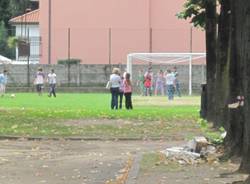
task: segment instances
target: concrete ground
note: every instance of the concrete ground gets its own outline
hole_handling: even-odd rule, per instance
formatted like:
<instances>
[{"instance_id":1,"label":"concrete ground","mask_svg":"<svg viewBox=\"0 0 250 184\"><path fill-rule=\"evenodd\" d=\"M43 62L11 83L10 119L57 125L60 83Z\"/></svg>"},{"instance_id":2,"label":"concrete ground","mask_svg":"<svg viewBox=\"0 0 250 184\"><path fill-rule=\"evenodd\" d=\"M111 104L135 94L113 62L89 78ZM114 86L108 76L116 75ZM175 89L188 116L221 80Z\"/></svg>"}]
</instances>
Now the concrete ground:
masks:
<instances>
[{"instance_id":1,"label":"concrete ground","mask_svg":"<svg viewBox=\"0 0 250 184\"><path fill-rule=\"evenodd\" d=\"M138 171L140 167L140 160L138 155L154 151L159 151L171 146L181 145L184 143L180 141L165 142L163 141L77 141L64 141L66 140L55 141L49 140L35 141L20 140L14 141L1 140L0 143L0 184L39 184L43 183L50 184L104 184L111 179L115 179L117 175L120 175L130 157L135 158L133 164L129 177L126 184L169 184L186 183L190 184L221 183L230 183L244 179L247 176L237 175L230 175L224 174L237 169L237 165L228 164L221 166L215 167L207 165L203 165L198 167L189 166L178 172L151 172L147 173Z\"/></svg>"}]
</instances>

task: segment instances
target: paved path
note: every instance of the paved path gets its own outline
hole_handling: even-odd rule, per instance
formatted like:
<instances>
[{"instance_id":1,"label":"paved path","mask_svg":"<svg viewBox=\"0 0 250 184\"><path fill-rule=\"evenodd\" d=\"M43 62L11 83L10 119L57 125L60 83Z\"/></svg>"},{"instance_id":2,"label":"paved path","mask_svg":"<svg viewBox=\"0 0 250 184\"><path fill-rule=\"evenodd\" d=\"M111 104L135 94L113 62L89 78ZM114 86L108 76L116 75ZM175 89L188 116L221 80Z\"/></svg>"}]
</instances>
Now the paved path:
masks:
<instances>
[{"instance_id":1,"label":"paved path","mask_svg":"<svg viewBox=\"0 0 250 184\"><path fill-rule=\"evenodd\" d=\"M57 141L48 140L38 141L17 140L7 141L2 140L0 143L0 184L88 184L105 184L106 180L114 179L120 174L129 158L132 156L134 161L126 184L177 184L181 183L194 184L210 184L219 183L230 184L234 181L238 181L243 180L247 176L224 174L236 170L238 166L230 163L216 166L204 164L197 167L193 166L187 166L177 172L141 172L139 163L144 153L163 150L167 147L182 145L184 142L141 141L68 141L61 140Z\"/></svg>"},{"instance_id":2,"label":"paved path","mask_svg":"<svg viewBox=\"0 0 250 184\"><path fill-rule=\"evenodd\" d=\"M134 141L129 142L125 141L115 142L87 141L89 142L81 141L24 141L0 141L0 184L38 184L42 183L53 184L104 184L107 180L116 178L120 171L125 165L129 157L129 153L134 155L152 150L161 150L166 147L167 143L156 141L152 142Z\"/></svg>"}]
</instances>

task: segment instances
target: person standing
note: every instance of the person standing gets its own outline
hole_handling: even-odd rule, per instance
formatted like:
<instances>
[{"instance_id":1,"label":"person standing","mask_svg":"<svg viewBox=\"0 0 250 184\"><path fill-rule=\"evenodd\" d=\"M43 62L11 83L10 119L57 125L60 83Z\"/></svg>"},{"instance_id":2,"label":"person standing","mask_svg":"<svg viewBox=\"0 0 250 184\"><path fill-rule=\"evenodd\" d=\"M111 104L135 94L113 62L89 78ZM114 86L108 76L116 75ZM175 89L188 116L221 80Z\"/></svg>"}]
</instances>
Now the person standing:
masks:
<instances>
[{"instance_id":1,"label":"person standing","mask_svg":"<svg viewBox=\"0 0 250 184\"><path fill-rule=\"evenodd\" d=\"M160 70L157 75L156 81L155 84L155 96L157 96L158 92L159 91L160 91L162 96L164 96L164 72L161 70Z\"/></svg>"},{"instance_id":2,"label":"person standing","mask_svg":"<svg viewBox=\"0 0 250 184\"><path fill-rule=\"evenodd\" d=\"M132 84L130 78L130 74L128 73L126 73L126 75L125 79L123 83L124 83L124 89L125 103L126 109L133 109L132 102Z\"/></svg>"},{"instance_id":3,"label":"person standing","mask_svg":"<svg viewBox=\"0 0 250 184\"><path fill-rule=\"evenodd\" d=\"M181 97L180 86L180 84L178 78L179 75L177 71L177 67L175 67L173 68L173 72L175 79L175 90L178 96Z\"/></svg>"},{"instance_id":4,"label":"person standing","mask_svg":"<svg viewBox=\"0 0 250 184\"><path fill-rule=\"evenodd\" d=\"M137 81L137 85L139 88L139 89L141 96L143 96L145 91L144 88L144 77L143 70L139 70Z\"/></svg>"},{"instance_id":5,"label":"person standing","mask_svg":"<svg viewBox=\"0 0 250 184\"><path fill-rule=\"evenodd\" d=\"M53 93L54 98L55 96L56 98L56 91L55 93L56 83L56 75L53 68L52 70L51 68L51 71L48 75L49 90L49 95L47 96L51 97Z\"/></svg>"},{"instance_id":6,"label":"person standing","mask_svg":"<svg viewBox=\"0 0 250 184\"><path fill-rule=\"evenodd\" d=\"M166 83L167 90L168 100L173 100L174 98L174 85L175 79L174 74L170 71L172 70L168 69L166 75L165 73Z\"/></svg>"},{"instance_id":7,"label":"person standing","mask_svg":"<svg viewBox=\"0 0 250 184\"><path fill-rule=\"evenodd\" d=\"M153 74L151 70L152 69L147 69L149 70L145 73L144 78L145 96L152 96L152 84Z\"/></svg>"},{"instance_id":8,"label":"person standing","mask_svg":"<svg viewBox=\"0 0 250 184\"><path fill-rule=\"evenodd\" d=\"M120 78L121 76L121 80L119 88L119 92L118 96L119 100L119 109L122 109L122 104L124 92L124 86L123 82L124 78L121 74Z\"/></svg>"},{"instance_id":9,"label":"person standing","mask_svg":"<svg viewBox=\"0 0 250 184\"><path fill-rule=\"evenodd\" d=\"M39 96L43 95L42 94L42 90L44 86L43 87L44 83L45 75L43 72L43 69L40 67L39 67L37 72L35 78L34 84L36 85L36 89Z\"/></svg>"},{"instance_id":10,"label":"person standing","mask_svg":"<svg viewBox=\"0 0 250 184\"><path fill-rule=\"evenodd\" d=\"M118 109L118 98L120 85L121 81L120 72L119 68L114 68L111 75L110 76L110 84L111 100L111 109Z\"/></svg>"},{"instance_id":11,"label":"person standing","mask_svg":"<svg viewBox=\"0 0 250 184\"><path fill-rule=\"evenodd\" d=\"M7 79L7 70L3 70L3 72L4 73L0 74L0 93L1 97L3 97L5 93L6 89Z\"/></svg>"}]
</instances>

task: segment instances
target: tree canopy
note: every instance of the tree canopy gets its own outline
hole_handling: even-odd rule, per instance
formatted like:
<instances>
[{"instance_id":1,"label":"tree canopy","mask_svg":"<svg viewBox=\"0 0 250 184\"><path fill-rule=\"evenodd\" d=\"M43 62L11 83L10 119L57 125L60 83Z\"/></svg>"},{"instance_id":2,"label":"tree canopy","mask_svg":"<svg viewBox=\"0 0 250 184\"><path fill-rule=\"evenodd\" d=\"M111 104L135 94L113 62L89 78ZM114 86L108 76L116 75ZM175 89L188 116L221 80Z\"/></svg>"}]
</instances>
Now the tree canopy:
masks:
<instances>
[{"instance_id":1,"label":"tree canopy","mask_svg":"<svg viewBox=\"0 0 250 184\"><path fill-rule=\"evenodd\" d=\"M13 17L17 16L24 13L26 9L26 8L30 7L30 1L28 0L1 0L0 3L0 54L5 56L8 57L12 58L14 57L14 53L13 49L9 48L8 45L8 39L11 35L12 37L11 25L9 24L9 20Z\"/></svg>"},{"instance_id":2,"label":"tree canopy","mask_svg":"<svg viewBox=\"0 0 250 184\"><path fill-rule=\"evenodd\" d=\"M198 27L205 28L206 10L206 5L207 3L211 3L216 4L216 1L210 0L187 0L183 6L183 10L181 12L177 13L177 17L181 19L190 19L190 22L195 26L193 27Z\"/></svg>"}]
</instances>

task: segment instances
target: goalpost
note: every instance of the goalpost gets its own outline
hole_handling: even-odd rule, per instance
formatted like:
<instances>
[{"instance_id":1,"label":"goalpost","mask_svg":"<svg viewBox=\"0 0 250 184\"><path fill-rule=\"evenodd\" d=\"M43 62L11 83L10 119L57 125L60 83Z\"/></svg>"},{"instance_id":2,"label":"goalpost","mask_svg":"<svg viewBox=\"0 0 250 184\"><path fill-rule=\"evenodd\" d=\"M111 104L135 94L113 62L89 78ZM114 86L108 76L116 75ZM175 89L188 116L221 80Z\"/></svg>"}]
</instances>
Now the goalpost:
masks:
<instances>
[{"instance_id":1,"label":"goalpost","mask_svg":"<svg viewBox=\"0 0 250 184\"><path fill-rule=\"evenodd\" d=\"M127 55L127 73L128 71L131 75L131 79L133 75L132 67L135 60L139 60L145 62L162 64L177 65L181 64L182 63L188 63L189 69L189 82L188 87L189 95L192 95L192 69L193 61L203 59L207 58L206 57L206 53L131 53Z\"/></svg>"}]
</instances>

